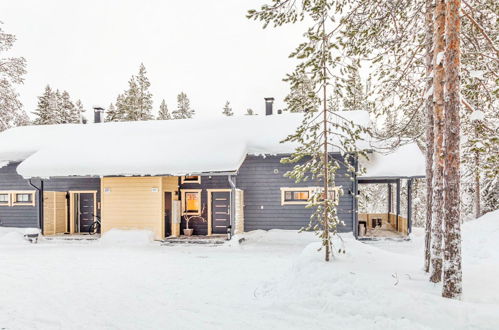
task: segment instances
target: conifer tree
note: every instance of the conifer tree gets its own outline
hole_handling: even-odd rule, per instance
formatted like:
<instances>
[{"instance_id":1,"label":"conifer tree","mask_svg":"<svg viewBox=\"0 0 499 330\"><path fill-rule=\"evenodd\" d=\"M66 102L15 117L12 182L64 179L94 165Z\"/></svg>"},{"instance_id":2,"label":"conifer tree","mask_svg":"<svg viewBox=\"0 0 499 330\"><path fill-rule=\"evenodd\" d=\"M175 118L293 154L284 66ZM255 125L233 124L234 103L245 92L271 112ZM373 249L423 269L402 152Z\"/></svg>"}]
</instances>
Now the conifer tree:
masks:
<instances>
[{"instance_id":1,"label":"conifer tree","mask_svg":"<svg viewBox=\"0 0 499 330\"><path fill-rule=\"evenodd\" d=\"M123 97L121 94L117 97L116 106L112 103L109 106L107 111L106 112L106 116L105 121L108 122L124 121L125 119L123 108Z\"/></svg>"},{"instance_id":2,"label":"conifer tree","mask_svg":"<svg viewBox=\"0 0 499 330\"><path fill-rule=\"evenodd\" d=\"M14 86L23 83L24 79L23 77L26 73L26 60L22 57L14 57L4 58L0 56L0 132L14 126L28 125L29 119L22 107L22 103L20 102L18 93L16 91ZM0 55L4 52L9 51L13 46L16 40L14 35L5 33L1 27L2 22L0 22Z\"/></svg>"},{"instance_id":3,"label":"conifer tree","mask_svg":"<svg viewBox=\"0 0 499 330\"><path fill-rule=\"evenodd\" d=\"M86 112L82 103L81 100L78 99L75 103L75 112L79 122L84 124L88 121L87 120L84 113Z\"/></svg>"},{"instance_id":4,"label":"conifer tree","mask_svg":"<svg viewBox=\"0 0 499 330\"><path fill-rule=\"evenodd\" d=\"M50 86L48 84L45 88L43 95L38 97L38 102L37 109L33 113L36 117L33 123L37 125L42 125L55 124L56 113L55 109L54 94Z\"/></svg>"},{"instance_id":5,"label":"conifer tree","mask_svg":"<svg viewBox=\"0 0 499 330\"><path fill-rule=\"evenodd\" d=\"M80 117L78 111L73 103L70 99L69 93L67 91L63 91L58 98L58 119L57 123L80 123Z\"/></svg>"},{"instance_id":6,"label":"conifer tree","mask_svg":"<svg viewBox=\"0 0 499 330\"><path fill-rule=\"evenodd\" d=\"M289 112L294 112L317 111L317 103L315 99L315 94L313 82L311 80L305 73L301 72L294 72L288 75L284 80L290 83L290 92L285 98L284 100L287 104Z\"/></svg>"},{"instance_id":7,"label":"conifer tree","mask_svg":"<svg viewBox=\"0 0 499 330\"><path fill-rule=\"evenodd\" d=\"M346 77L343 81L345 92L343 98L343 110L363 110L367 111L366 97L363 84L359 73L360 63L358 59L352 60L352 64L347 66L346 71Z\"/></svg>"},{"instance_id":8,"label":"conifer tree","mask_svg":"<svg viewBox=\"0 0 499 330\"><path fill-rule=\"evenodd\" d=\"M185 119L192 118L195 113L195 110L191 109L190 104L189 98L187 96L184 92L181 92L177 97L177 108L176 110L172 112L173 119Z\"/></svg>"},{"instance_id":9,"label":"conifer tree","mask_svg":"<svg viewBox=\"0 0 499 330\"><path fill-rule=\"evenodd\" d=\"M164 99L163 99L160 106L158 115L157 119L160 120L171 120L172 118L170 114L166 103Z\"/></svg>"},{"instance_id":10,"label":"conifer tree","mask_svg":"<svg viewBox=\"0 0 499 330\"><path fill-rule=\"evenodd\" d=\"M230 105L230 102L228 101L227 100L223 108L222 114L226 116L233 116L234 114Z\"/></svg>"},{"instance_id":11,"label":"conifer tree","mask_svg":"<svg viewBox=\"0 0 499 330\"><path fill-rule=\"evenodd\" d=\"M336 234L339 221L337 214L338 198L342 193L341 188L335 186L335 173L342 165L349 171L355 173L356 169L352 164L352 158L365 153L357 148L356 144L365 130L342 116L328 109L327 100L333 92L329 91L332 85L334 68L340 64L341 58L332 56L332 51L335 45L332 41L336 37L333 16L342 13L331 2L316 0L311 1L303 0L298 3L286 0L274 0L271 4L262 6L260 10L250 10L247 17L264 22L264 27L271 23L278 26L295 22L306 17L314 23L306 32L306 40L298 46L291 56L301 60L293 73L287 76L292 88L301 85L306 77L314 93L307 94L307 98L292 98L288 105L290 111L303 111L304 104L307 106L303 121L295 133L290 135L285 141L292 141L299 144L292 156L281 160L286 163L295 163L294 168L285 174L299 182L309 179L321 184L322 188L311 195L308 206L316 208L306 229L315 230L321 239L325 254L325 260L329 262L332 252L332 244L331 235ZM342 160L331 156L332 150L339 151L342 155Z\"/></svg>"},{"instance_id":12,"label":"conifer tree","mask_svg":"<svg viewBox=\"0 0 499 330\"><path fill-rule=\"evenodd\" d=\"M153 102L152 99L152 95L149 90L151 84L150 84L149 80L146 75L147 71L143 63L141 63L137 77L136 75L137 88L138 90L136 98L137 104L137 110L136 108L137 115L135 120L149 120L153 119L152 112L152 106Z\"/></svg>"}]
</instances>

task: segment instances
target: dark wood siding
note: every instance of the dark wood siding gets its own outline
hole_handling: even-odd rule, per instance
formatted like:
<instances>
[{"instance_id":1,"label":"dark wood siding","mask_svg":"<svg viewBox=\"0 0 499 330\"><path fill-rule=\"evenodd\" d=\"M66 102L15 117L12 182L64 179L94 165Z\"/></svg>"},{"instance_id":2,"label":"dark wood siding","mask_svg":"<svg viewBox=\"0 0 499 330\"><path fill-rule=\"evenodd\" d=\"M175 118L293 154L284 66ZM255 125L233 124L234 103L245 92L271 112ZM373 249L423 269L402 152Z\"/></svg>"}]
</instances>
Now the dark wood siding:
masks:
<instances>
[{"instance_id":1,"label":"dark wood siding","mask_svg":"<svg viewBox=\"0 0 499 330\"><path fill-rule=\"evenodd\" d=\"M25 228L30 227L39 227L38 222L38 192L35 196L35 206L13 206L9 207L5 206L0 206L0 226L13 227L21 227ZM23 179L20 175L17 174L16 169L19 163L11 163L8 165L0 168L0 190L6 190L10 191L15 190L29 190L36 191L36 189L29 185L28 180ZM33 183L38 186L39 184L39 180L33 180Z\"/></svg>"},{"instance_id":2,"label":"dark wood siding","mask_svg":"<svg viewBox=\"0 0 499 330\"><path fill-rule=\"evenodd\" d=\"M208 200L207 195L207 189L229 189L230 187L227 176L202 176L201 180L201 184L197 183L188 183L180 184L180 189L202 189L201 196L201 207L205 206L205 212L203 215L207 221ZM194 228L194 235L207 235L207 223L199 219L194 219L190 221L190 228ZM181 234L184 234L182 232L185 227L185 222L182 217L181 226Z\"/></svg>"},{"instance_id":3,"label":"dark wood siding","mask_svg":"<svg viewBox=\"0 0 499 330\"><path fill-rule=\"evenodd\" d=\"M281 164L280 160L284 156L248 156L242 165L237 176L236 186L244 191L244 197L245 231L260 229L268 230L273 229L281 229L298 230L308 225L313 209L307 209L302 205L281 205L281 187L309 187L319 185L309 181L298 183L282 175L293 168L293 164ZM343 186L344 194L340 199L338 211L339 217L345 224L338 229L343 232L352 231L353 215L353 198L352 194L353 182L346 174L346 170L343 166L337 173L336 184Z\"/></svg>"},{"instance_id":4,"label":"dark wood siding","mask_svg":"<svg viewBox=\"0 0 499 330\"><path fill-rule=\"evenodd\" d=\"M0 226L19 227L38 227L38 213L39 201L37 192L35 203L36 207L30 206L16 206L10 207L0 206ZM72 190L97 190L97 202L100 202L100 178L53 178L44 180L44 191L53 191L66 192ZM12 163L4 167L0 168L0 190L37 190L29 185L29 181L17 174L16 169L19 163ZM40 187L40 179L33 179L32 181L35 186Z\"/></svg>"}]
</instances>

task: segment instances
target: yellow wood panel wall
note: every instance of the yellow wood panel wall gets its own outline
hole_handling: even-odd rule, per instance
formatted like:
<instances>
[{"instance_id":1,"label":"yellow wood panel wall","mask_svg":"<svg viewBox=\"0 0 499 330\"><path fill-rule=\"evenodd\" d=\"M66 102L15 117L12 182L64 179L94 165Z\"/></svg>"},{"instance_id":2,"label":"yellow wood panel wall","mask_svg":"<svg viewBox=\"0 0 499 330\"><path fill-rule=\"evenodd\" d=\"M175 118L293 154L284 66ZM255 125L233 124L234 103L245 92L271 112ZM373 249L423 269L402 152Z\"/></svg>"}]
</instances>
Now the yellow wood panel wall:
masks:
<instances>
[{"instance_id":1,"label":"yellow wood panel wall","mask_svg":"<svg viewBox=\"0 0 499 330\"><path fill-rule=\"evenodd\" d=\"M392 229L402 233L406 235L408 234L408 220L400 215L398 218L399 220L398 224L398 228L396 228L396 215L392 213L389 214L385 213L368 213L370 214L362 213L358 213L358 219L364 221L368 220L367 223L368 228L372 228L371 223L371 219L376 218L381 218L383 223L388 227L391 227Z\"/></svg>"},{"instance_id":2,"label":"yellow wood panel wall","mask_svg":"<svg viewBox=\"0 0 499 330\"><path fill-rule=\"evenodd\" d=\"M163 224L164 225L163 205L164 197L161 177L118 177L114 178L102 178L101 187L102 187L101 200L102 233L114 228L125 229L144 229L153 231L155 239L162 239L164 236Z\"/></svg>"},{"instance_id":3,"label":"yellow wood panel wall","mask_svg":"<svg viewBox=\"0 0 499 330\"><path fill-rule=\"evenodd\" d=\"M240 234L244 232L244 191L239 189L236 189L235 204L235 223L234 234Z\"/></svg>"},{"instance_id":4,"label":"yellow wood panel wall","mask_svg":"<svg viewBox=\"0 0 499 330\"><path fill-rule=\"evenodd\" d=\"M67 231L67 207L66 192L62 192L44 191L44 216L43 229L44 235L51 235L55 234L64 233Z\"/></svg>"}]
</instances>

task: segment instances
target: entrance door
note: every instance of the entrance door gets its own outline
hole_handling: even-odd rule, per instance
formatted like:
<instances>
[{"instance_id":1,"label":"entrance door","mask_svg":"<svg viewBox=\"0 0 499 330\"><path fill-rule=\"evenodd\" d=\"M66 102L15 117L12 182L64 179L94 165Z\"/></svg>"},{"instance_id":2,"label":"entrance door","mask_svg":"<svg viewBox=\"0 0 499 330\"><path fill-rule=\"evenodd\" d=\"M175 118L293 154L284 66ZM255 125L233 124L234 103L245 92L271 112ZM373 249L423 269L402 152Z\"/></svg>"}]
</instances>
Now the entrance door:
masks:
<instances>
[{"instance_id":1,"label":"entrance door","mask_svg":"<svg viewBox=\"0 0 499 330\"><path fill-rule=\"evenodd\" d=\"M79 228L78 226L80 232L88 232L89 228L94 221L94 193L79 193L78 201L79 201L78 207L79 215Z\"/></svg>"},{"instance_id":2,"label":"entrance door","mask_svg":"<svg viewBox=\"0 0 499 330\"><path fill-rule=\"evenodd\" d=\"M212 234L227 234L227 228L230 223L230 192L212 192Z\"/></svg>"},{"instance_id":3,"label":"entrance door","mask_svg":"<svg viewBox=\"0 0 499 330\"><path fill-rule=\"evenodd\" d=\"M172 193L170 192L165 192L165 199L164 197L165 203L164 207L165 213L165 220L164 218L165 224L164 222L165 230L165 237L171 236L171 229L172 209Z\"/></svg>"}]
</instances>

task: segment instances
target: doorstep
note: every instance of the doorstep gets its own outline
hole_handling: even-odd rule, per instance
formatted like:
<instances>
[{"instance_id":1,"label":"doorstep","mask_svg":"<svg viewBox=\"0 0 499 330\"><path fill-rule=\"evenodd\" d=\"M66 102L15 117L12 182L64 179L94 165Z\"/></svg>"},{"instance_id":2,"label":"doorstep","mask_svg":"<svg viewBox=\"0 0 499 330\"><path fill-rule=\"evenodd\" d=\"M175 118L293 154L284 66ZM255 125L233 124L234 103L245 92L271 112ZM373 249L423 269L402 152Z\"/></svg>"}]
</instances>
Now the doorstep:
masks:
<instances>
[{"instance_id":1,"label":"doorstep","mask_svg":"<svg viewBox=\"0 0 499 330\"><path fill-rule=\"evenodd\" d=\"M55 235L43 236L44 240L53 241L94 241L99 239L100 238L100 234L91 235L87 234L57 234Z\"/></svg>"},{"instance_id":2,"label":"doorstep","mask_svg":"<svg viewBox=\"0 0 499 330\"><path fill-rule=\"evenodd\" d=\"M196 244L217 245L224 244L227 240L227 235L219 235L205 236L201 235L189 236L182 236L176 237L167 237L162 241L162 245L186 244Z\"/></svg>"}]
</instances>

